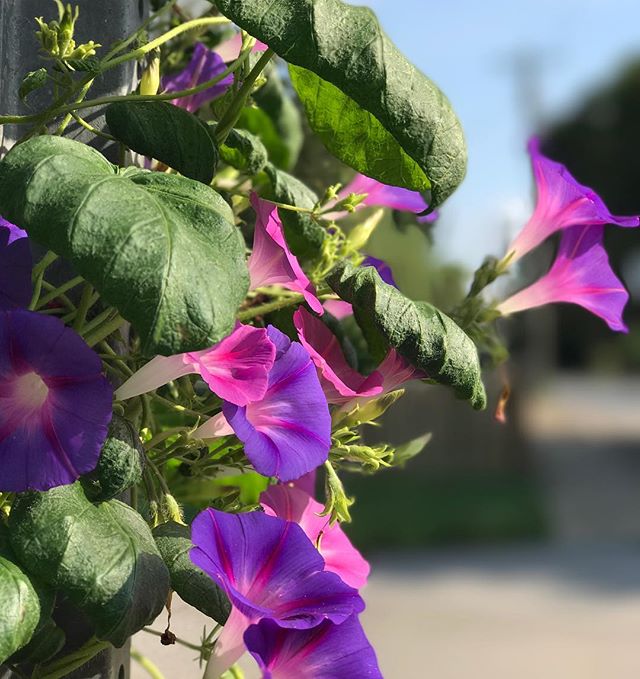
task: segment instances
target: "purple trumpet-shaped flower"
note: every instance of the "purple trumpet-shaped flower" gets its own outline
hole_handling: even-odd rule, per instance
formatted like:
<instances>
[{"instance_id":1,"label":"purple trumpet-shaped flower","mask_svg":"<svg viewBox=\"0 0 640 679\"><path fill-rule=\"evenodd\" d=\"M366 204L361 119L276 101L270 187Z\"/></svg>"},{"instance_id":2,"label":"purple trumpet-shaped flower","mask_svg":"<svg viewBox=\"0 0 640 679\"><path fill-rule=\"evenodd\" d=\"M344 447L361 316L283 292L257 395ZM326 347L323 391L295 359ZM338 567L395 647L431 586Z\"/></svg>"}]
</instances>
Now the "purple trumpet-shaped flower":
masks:
<instances>
[{"instance_id":1,"label":"purple trumpet-shaped flower","mask_svg":"<svg viewBox=\"0 0 640 679\"><path fill-rule=\"evenodd\" d=\"M290 251L285 239L283 226L275 205L259 198L256 193L251 193L251 204L256 213L256 220L253 250L248 262L251 290L268 285L278 285L303 295L305 300L316 313L323 314L323 308L315 293L315 289L303 271L297 259Z\"/></svg>"},{"instance_id":2,"label":"purple trumpet-shaped flower","mask_svg":"<svg viewBox=\"0 0 640 679\"><path fill-rule=\"evenodd\" d=\"M116 392L116 399L126 399L151 391L181 376L195 373L199 374L213 392L221 398L238 405L245 405L252 401L259 400L266 394L268 374L274 364L276 349L274 343L269 339L266 330L238 324L235 330L223 340L209 349L167 357L157 356L134 374Z\"/></svg>"},{"instance_id":3,"label":"purple trumpet-shaped flower","mask_svg":"<svg viewBox=\"0 0 640 679\"><path fill-rule=\"evenodd\" d=\"M104 376L99 358L74 331L68 328L58 319L24 310L0 311L0 490L18 492L31 489L42 490L70 483L96 466L112 414L112 389Z\"/></svg>"},{"instance_id":4,"label":"purple trumpet-shaped flower","mask_svg":"<svg viewBox=\"0 0 640 679\"><path fill-rule=\"evenodd\" d=\"M248 627L264 618L272 619L279 626L294 629L306 629L318 626L325 620L342 624L347 618L364 610L364 603L356 590L343 583L337 575L324 570L324 561L314 546L298 525L260 512L253 512L234 515L208 508L198 515L192 525L192 539L194 546L190 553L191 560L211 577L226 593L232 604L232 612L215 646L205 677L217 677L240 657L244 650L243 634Z\"/></svg>"},{"instance_id":5,"label":"purple trumpet-shaped flower","mask_svg":"<svg viewBox=\"0 0 640 679\"><path fill-rule=\"evenodd\" d=\"M613 224L624 227L637 227L640 223L640 219L635 216L624 217L612 215L602 200L593 190L578 183L564 165L546 158L540 151L540 139L533 137L528 144L537 191L537 203L533 214L529 220L507 249L513 263L540 244L553 233L577 225L596 225Z\"/></svg>"},{"instance_id":6,"label":"purple trumpet-shaped flower","mask_svg":"<svg viewBox=\"0 0 640 679\"><path fill-rule=\"evenodd\" d=\"M175 75L167 76L162 79L162 86L165 92L170 93L192 88L202 84L221 74L226 68L223 58L213 50L209 49L202 43L196 43L190 62L184 69ZM230 74L222 80L201 92L172 100L172 103L191 112L197 111L201 106L223 94L233 82L233 76Z\"/></svg>"},{"instance_id":7,"label":"purple trumpet-shaped flower","mask_svg":"<svg viewBox=\"0 0 640 679\"><path fill-rule=\"evenodd\" d=\"M26 232L0 217L0 309L27 307L31 299L32 291L31 277L32 259L29 243Z\"/></svg>"},{"instance_id":8,"label":"purple trumpet-shaped flower","mask_svg":"<svg viewBox=\"0 0 640 679\"><path fill-rule=\"evenodd\" d=\"M276 346L276 359L268 378L268 386L263 398L241 407L225 401L223 405L224 416L235 433L245 446L245 453L257 471L266 476L274 476L283 481L293 480L311 471L327 460L330 443L331 421L327 403L310 356L300 343L291 341L272 325L267 330L269 337ZM197 429L194 436L203 435Z\"/></svg>"},{"instance_id":9,"label":"purple trumpet-shaped flower","mask_svg":"<svg viewBox=\"0 0 640 679\"><path fill-rule=\"evenodd\" d=\"M358 618L355 614L339 625L327 621L311 629L301 630L284 629L267 618L248 628L243 636L247 648L256 660L262 672L263 679L341 679L382 679L375 653L367 639Z\"/></svg>"},{"instance_id":10,"label":"purple trumpet-shaped flower","mask_svg":"<svg viewBox=\"0 0 640 679\"><path fill-rule=\"evenodd\" d=\"M370 567L368 563L360 553L351 543L338 522L331 524L329 516L321 516L324 507L305 491L291 484L279 484L269 487L261 496L260 501L267 514L298 524L318 550L325 561L325 569L335 573L348 585L358 589L366 585Z\"/></svg>"},{"instance_id":11,"label":"purple trumpet-shaped flower","mask_svg":"<svg viewBox=\"0 0 640 679\"><path fill-rule=\"evenodd\" d=\"M565 229L562 235L557 256L548 273L531 285L499 304L497 309L504 315L555 302L566 302L580 305L604 320L612 330L622 332L628 331L622 319L623 310L629 296L622 283L616 276L611 268L606 251L603 245L603 226L575 226Z\"/></svg>"}]
</instances>

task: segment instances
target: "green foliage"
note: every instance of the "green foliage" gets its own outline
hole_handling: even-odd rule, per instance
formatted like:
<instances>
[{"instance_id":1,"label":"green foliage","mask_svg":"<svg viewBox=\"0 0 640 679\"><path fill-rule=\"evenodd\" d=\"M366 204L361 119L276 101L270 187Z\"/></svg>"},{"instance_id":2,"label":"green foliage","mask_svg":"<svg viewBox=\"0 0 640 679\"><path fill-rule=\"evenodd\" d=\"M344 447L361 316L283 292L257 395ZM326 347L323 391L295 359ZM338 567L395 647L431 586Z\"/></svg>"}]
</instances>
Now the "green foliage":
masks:
<instances>
[{"instance_id":1,"label":"green foliage","mask_svg":"<svg viewBox=\"0 0 640 679\"><path fill-rule=\"evenodd\" d=\"M29 643L9 658L8 662L13 665L43 663L55 656L64 646L66 638L64 631L49 617L34 633Z\"/></svg>"},{"instance_id":2,"label":"green foliage","mask_svg":"<svg viewBox=\"0 0 640 679\"><path fill-rule=\"evenodd\" d=\"M243 129L232 129L224 142L220 146L220 154L223 161L234 168L241 170L252 176L257 174L263 170L268 161L268 153L260 138ZM211 123L210 126L212 137L215 132L216 124Z\"/></svg>"},{"instance_id":3,"label":"green foliage","mask_svg":"<svg viewBox=\"0 0 640 679\"><path fill-rule=\"evenodd\" d=\"M231 604L223 591L215 584L213 580L192 562L189 556L189 552L193 546L189 527L177 523L169 522L157 526L153 532L156 543L170 574L172 588L182 599L219 623L224 625L230 613Z\"/></svg>"},{"instance_id":4,"label":"green foliage","mask_svg":"<svg viewBox=\"0 0 640 679\"><path fill-rule=\"evenodd\" d=\"M130 321L140 336L144 353L169 355L209 347L232 331L237 310L249 287L242 236L234 226L231 210L221 197L209 187L185 178L161 173L151 173L133 168L119 172L96 151L80 143L54 136L40 136L14 147L0 163L0 214L28 231L31 237L69 260L77 271L95 286L106 302L116 307L124 318Z\"/></svg>"},{"instance_id":5,"label":"green foliage","mask_svg":"<svg viewBox=\"0 0 640 679\"><path fill-rule=\"evenodd\" d=\"M62 592L87 615L95 627L98 638L110 641L117 646L124 644L129 636L154 620L163 608L169 589L169 575L148 527L140 515L127 505L115 500L94 505L86 497L80 483L47 491L22 494L13 505L9 523L11 544L21 563L28 564L29 572L54 588Z\"/></svg>"},{"instance_id":6,"label":"green foliage","mask_svg":"<svg viewBox=\"0 0 640 679\"><path fill-rule=\"evenodd\" d=\"M22 82L19 89L19 98L24 101L30 93L46 84L48 77L46 68L40 68L38 69L27 73Z\"/></svg>"},{"instance_id":7,"label":"green foliage","mask_svg":"<svg viewBox=\"0 0 640 679\"><path fill-rule=\"evenodd\" d=\"M95 470L81 478L81 482L88 497L93 501L109 500L121 494L141 481L144 461L144 453L138 436L131 423L115 413L110 424L108 436L103 446L97 466Z\"/></svg>"},{"instance_id":8,"label":"green foliage","mask_svg":"<svg viewBox=\"0 0 640 679\"><path fill-rule=\"evenodd\" d=\"M354 268L350 263L341 263L334 268L327 278L327 282L340 297L353 305L354 313L370 344L378 354L384 353L386 346L390 345L425 374L429 380L453 387L457 395L470 401L474 408L480 409L486 407L486 395L482 381L477 349L469 337L449 318L436 308L425 302L413 302L394 287L383 282L378 273L373 267Z\"/></svg>"},{"instance_id":9,"label":"green foliage","mask_svg":"<svg viewBox=\"0 0 640 679\"><path fill-rule=\"evenodd\" d=\"M7 529L0 520L0 601L2 605L2 613L0 617L0 664L28 643L43 620L50 615L53 604L53 596L29 576L18 562L8 542Z\"/></svg>"},{"instance_id":10,"label":"green foliage","mask_svg":"<svg viewBox=\"0 0 640 679\"><path fill-rule=\"evenodd\" d=\"M265 42L291 65L292 80L304 106L312 127L333 153L359 171L388 184L403 186L413 190L431 190L433 207L443 202L456 188L465 174L466 152L460 124L444 94L402 55L381 29L374 15L369 9L347 5L338 0L280 0L276 3L265 0L216 0L220 11L257 38Z\"/></svg>"}]
</instances>

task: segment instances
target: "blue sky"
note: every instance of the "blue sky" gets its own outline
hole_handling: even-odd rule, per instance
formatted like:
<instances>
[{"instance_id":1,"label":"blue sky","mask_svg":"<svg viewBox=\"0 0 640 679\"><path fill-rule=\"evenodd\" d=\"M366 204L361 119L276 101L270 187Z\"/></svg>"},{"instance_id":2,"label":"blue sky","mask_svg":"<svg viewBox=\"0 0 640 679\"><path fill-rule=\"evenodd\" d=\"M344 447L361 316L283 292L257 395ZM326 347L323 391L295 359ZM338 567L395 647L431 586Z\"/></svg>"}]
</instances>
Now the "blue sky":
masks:
<instances>
[{"instance_id":1,"label":"blue sky","mask_svg":"<svg viewBox=\"0 0 640 679\"><path fill-rule=\"evenodd\" d=\"M445 206L437 235L438 247L446 257L474 268L486 253L501 254L509 234L526 218L531 204L531 190L528 160L524 148L535 115L518 103L513 64L515 54L531 54L536 62L537 82L544 119L551 120L576 106L584 95L607 80L635 54L640 55L640 0L445 0L364 0L377 14L384 28L401 50L442 88L452 102L465 130L469 151L469 166L467 179Z\"/></svg>"}]
</instances>

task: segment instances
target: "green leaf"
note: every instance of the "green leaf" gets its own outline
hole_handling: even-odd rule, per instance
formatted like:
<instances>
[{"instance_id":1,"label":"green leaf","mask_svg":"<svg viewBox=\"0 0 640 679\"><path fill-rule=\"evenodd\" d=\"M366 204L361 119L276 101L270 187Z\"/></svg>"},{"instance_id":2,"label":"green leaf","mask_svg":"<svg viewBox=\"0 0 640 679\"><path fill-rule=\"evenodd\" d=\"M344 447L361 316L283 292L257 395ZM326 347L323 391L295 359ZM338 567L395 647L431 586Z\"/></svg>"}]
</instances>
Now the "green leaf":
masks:
<instances>
[{"instance_id":1,"label":"green leaf","mask_svg":"<svg viewBox=\"0 0 640 679\"><path fill-rule=\"evenodd\" d=\"M33 138L13 148L0 163L0 214L25 229L33 239L69 260L77 272L93 284L107 303L116 307L140 335L143 353L169 355L206 348L229 334L234 326L237 309L245 297L249 282L243 238L234 224L232 211L219 194L203 184L182 177L132 168L120 172L96 151L78 142L49 135Z\"/></svg>"},{"instance_id":2,"label":"green leaf","mask_svg":"<svg viewBox=\"0 0 640 679\"><path fill-rule=\"evenodd\" d=\"M314 220L307 214L297 212L278 207L278 212L284 227L286 240L293 254L302 259L310 259L318 255L326 236L326 231ZM303 183L294 177L270 164L265 167L265 172L271 184L271 192L268 197L278 202L304 208L313 208L318 201L317 195Z\"/></svg>"},{"instance_id":3,"label":"green leaf","mask_svg":"<svg viewBox=\"0 0 640 679\"><path fill-rule=\"evenodd\" d=\"M268 155L265 147L258 137L243 129L231 129L225 141L220 147L220 156L225 163L250 175L255 175L263 170L268 161ZM216 124L210 122L209 127L211 134L215 134Z\"/></svg>"},{"instance_id":4,"label":"green leaf","mask_svg":"<svg viewBox=\"0 0 640 679\"><path fill-rule=\"evenodd\" d=\"M327 282L340 297L353 305L356 318L363 329L368 340L373 338L375 349L391 346L426 375L428 380L453 387L457 395L470 401L474 408L479 409L486 407L486 396L482 380L477 350L471 339L450 318L433 306L425 302L413 302L394 287L383 282L375 268L371 267L354 268L350 263L344 262L337 265L327 277Z\"/></svg>"},{"instance_id":5,"label":"green leaf","mask_svg":"<svg viewBox=\"0 0 640 679\"><path fill-rule=\"evenodd\" d=\"M7 663L13 665L43 663L55 656L64 646L66 638L64 631L56 625L52 618L48 618L40 628L36 630L28 644L10 657Z\"/></svg>"},{"instance_id":6,"label":"green leaf","mask_svg":"<svg viewBox=\"0 0 640 679\"><path fill-rule=\"evenodd\" d=\"M28 72L24 78L19 88L19 97L23 102L29 94L47 83L47 68L40 68L36 70Z\"/></svg>"},{"instance_id":7,"label":"green leaf","mask_svg":"<svg viewBox=\"0 0 640 679\"><path fill-rule=\"evenodd\" d=\"M139 437L132 424L121 416L114 414L110 424L108 436L103 446L98 463L94 471L86 475L80 479L86 494L93 501L112 499L138 483L142 477L144 458L144 452Z\"/></svg>"},{"instance_id":8,"label":"green leaf","mask_svg":"<svg viewBox=\"0 0 640 679\"><path fill-rule=\"evenodd\" d=\"M154 620L163 608L169 591L169 575L148 527L140 515L127 505L115 500L94 505L86 497L80 483L40 493L27 493L19 496L12 509L9 522L11 544L22 563L27 564L31 573L54 588L65 593L74 604L83 611L95 626L97 636L118 646L123 645L129 636Z\"/></svg>"},{"instance_id":9,"label":"green leaf","mask_svg":"<svg viewBox=\"0 0 640 679\"><path fill-rule=\"evenodd\" d=\"M20 649L26 646L44 619L50 616L53 605L53 595L44 589L29 576L18 562L14 553L9 544L6 525L0 520L0 601L2 605L2 613L0 617L0 664Z\"/></svg>"},{"instance_id":10,"label":"green leaf","mask_svg":"<svg viewBox=\"0 0 640 679\"><path fill-rule=\"evenodd\" d=\"M432 437L432 433L428 433L410 440L400 445L395 447L393 459L393 466L403 466L414 457L421 453L430 441Z\"/></svg>"},{"instance_id":11,"label":"green leaf","mask_svg":"<svg viewBox=\"0 0 640 679\"><path fill-rule=\"evenodd\" d=\"M231 605L225 593L216 585L212 579L192 562L189 556L189 552L192 548L190 527L170 522L156 526L153 532L156 543L171 576L171 587L182 599L219 623L224 625L230 613Z\"/></svg>"},{"instance_id":12,"label":"green leaf","mask_svg":"<svg viewBox=\"0 0 640 679\"><path fill-rule=\"evenodd\" d=\"M265 43L289 63L293 84L300 97L312 127L321 137L331 152L357 170L382 182L415 190L431 190L431 206L436 207L452 193L464 177L466 166L466 152L461 126L444 94L403 56L381 29L373 12L367 8L351 6L335 0L215 0L220 11L249 33Z\"/></svg>"},{"instance_id":13,"label":"green leaf","mask_svg":"<svg viewBox=\"0 0 640 679\"><path fill-rule=\"evenodd\" d=\"M125 101L111 104L105 110L106 121L112 134L132 150L160 161L189 178L209 185L214 175L219 157L217 148L206 124L191 113L169 102L159 101L139 102Z\"/></svg>"}]
</instances>

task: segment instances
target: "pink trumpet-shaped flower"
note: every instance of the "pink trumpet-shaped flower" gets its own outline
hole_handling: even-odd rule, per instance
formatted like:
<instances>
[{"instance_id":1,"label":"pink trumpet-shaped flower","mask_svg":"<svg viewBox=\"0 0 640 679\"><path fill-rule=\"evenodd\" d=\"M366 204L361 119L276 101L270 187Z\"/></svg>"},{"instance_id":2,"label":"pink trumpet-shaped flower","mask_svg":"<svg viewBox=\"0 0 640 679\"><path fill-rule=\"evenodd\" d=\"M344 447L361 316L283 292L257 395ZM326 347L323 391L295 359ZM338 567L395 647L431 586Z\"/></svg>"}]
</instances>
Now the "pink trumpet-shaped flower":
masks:
<instances>
[{"instance_id":1,"label":"pink trumpet-shaped flower","mask_svg":"<svg viewBox=\"0 0 640 679\"><path fill-rule=\"evenodd\" d=\"M264 396L267 389L268 375L275 361L276 349L266 330L249 326L238 325L232 333L210 349L167 357L157 356L139 370L116 391L116 398L125 399L154 390L163 385L184 375L197 373L219 397L234 404L243 406L250 402L259 400Z\"/></svg>"},{"instance_id":2,"label":"pink trumpet-shaped flower","mask_svg":"<svg viewBox=\"0 0 640 679\"><path fill-rule=\"evenodd\" d=\"M613 331L628 332L622 318L623 310L629 296L623 285L611 268L606 251L603 245L603 226L594 226L573 226L563 231L557 256L549 272L536 282L501 303L497 308L504 316L509 314L555 302L566 302L580 305L603 319Z\"/></svg>"},{"instance_id":3,"label":"pink trumpet-shaped flower","mask_svg":"<svg viewBox=\"0 0 640 679\"><path fill-rule=\"evenodd\" d=\"M318 550L325 561L325 569L337 574L347 585L359 589L366 585L370 569L369 564L352 544L338 523L330 524L330 516L320 516L324 507L306 492L290 484L280 484L269 487L261 496L261 504L267 514L298 524Z\"/></svg>"},{"instance_id":4,"label":"pink trumpet-shaped flower","mask_svg":"<svg viewBox=\"0 0 640 679\"><path fill-rule=\"evenodd\" d=\"M221 58L224 62L228 63L237 59L240 53L242 45L242 34L238 32L229 38L215 47L215 51ZM254 52L264 52L268 47L266 44L257 40L251 51Z\"/></svg>"},{"instance_id":5,"label":"pink trumpet-shaped flower","mask_svg":"<svg viewBox=\"0 0 640 679\"><path fill-rule=\"evenodd\" d=\"M251 205L256 213L256 221L253 248L248 264L252 290L267 285L278 285L303 295L305 300L316 313L323 314L323 308L315 293L315 289L303 271L297 259L290 251L285 239L283 226L275 205L259 198L256 193L251 193Z\"/></svg>"},{"instance_id":6,"label":"pink trumpet-shaped flower","mask_svg":"<svg viewBox=\"0 0 640 679\"><path fill-rule=\"evenodd\" d=\"M533 137L528 144L537 190L537 202L533 215L509 246L507 251L511 256L511 263L515 262L542 242L553 233L577 225L596 225L613 224L624 227L637 227L640 223L640 219L636 216L625 217L612 215L602 200L593 190L578 183L564 165L546 158L540 151L540 139Z\"/></svg>"}]
</instances>

